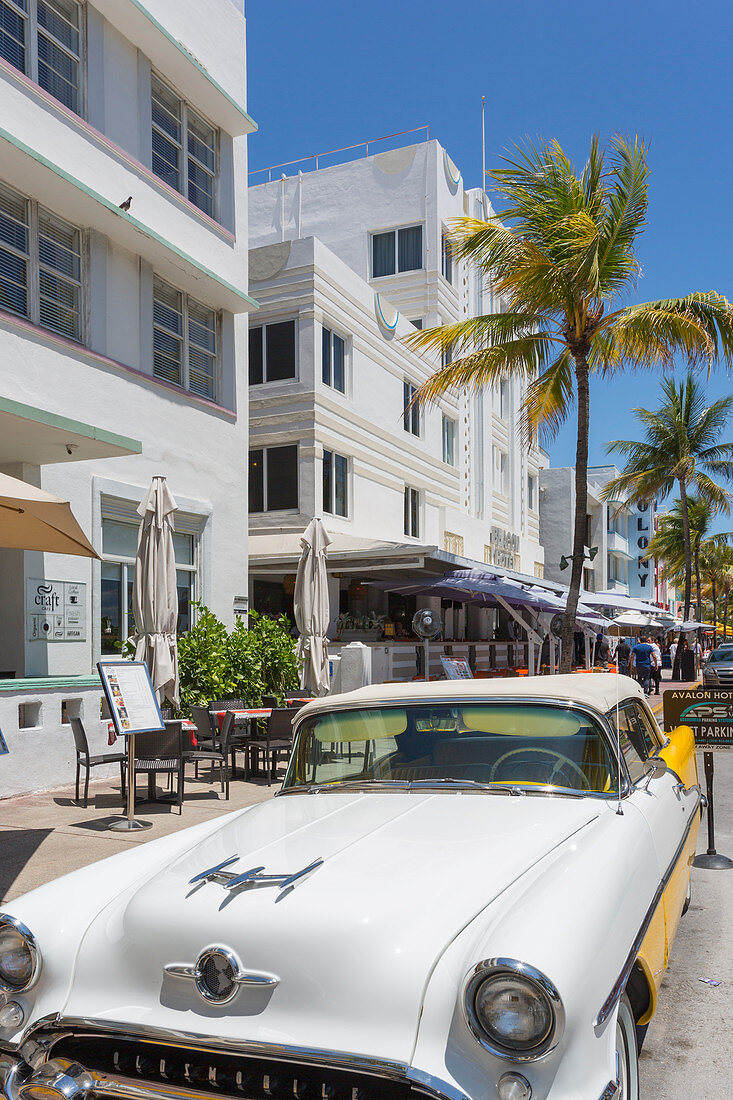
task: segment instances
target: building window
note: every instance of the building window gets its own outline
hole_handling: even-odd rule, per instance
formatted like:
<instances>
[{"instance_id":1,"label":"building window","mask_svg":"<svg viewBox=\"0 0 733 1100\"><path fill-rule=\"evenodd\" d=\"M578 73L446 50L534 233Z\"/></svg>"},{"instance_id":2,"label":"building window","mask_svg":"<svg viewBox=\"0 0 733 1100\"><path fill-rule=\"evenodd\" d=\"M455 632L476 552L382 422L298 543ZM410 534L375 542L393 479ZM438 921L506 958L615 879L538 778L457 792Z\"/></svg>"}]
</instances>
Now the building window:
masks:
<instances>
[{"instance_id":1,"label":"building window","mask_svg":"<svg viewBox=\"0 0 733 1100\"><path fill-rule=\"evenodd\" d=\"M508 495L508 454L494 445L493 451L494 455L494 484L497 492L503 495Z\"/></svg>"},{"instance_id":2,"label":"building window","mask_svg":"<svg viewBox=\"0 0 733 1100\"><path fill-rule=\"evenodd\" d=\"M404 490L404 531L405 535L415 538L419 538L420 534L420 494L418 489L413 488L406 486Z\"/></svg>"},{"instance_id":3,"label":"building window","mask_svg":"<svg viewBox=\"0 0 733 1100\"><path fill-rule=\"evenodd\" d=\"M584 567L583 570L583 588L587 591L592 593L595 589L595 585L594 572L592 568Z\"/></svg>"},{"instance_id":4,"label":"building window","mask_svg":"<svg viewBox=\"0 0 733 1100\"><path fill-rule=\"evenodd\" d=\"M404 272L421 269L423 264L422 224L375 234L372 235L372 278L394 275L398 272Z\"/></svg>"},{"instance_id":5,"label":"building window","mask_svg":"<svg viewBox=\"0 0 733 1100\"><path fill-rule=\"evenodd\" d=\"M348 459L329 450L323 450L323 510L330 514L344 517L348 516Z\"/></svg>"},{"instance_id":6,"label":"building window","mask_svg":"<svg viewBox=\"0 0 733 1100\"><path fill-rule=\"evenodd\" d=\"M250 385L257 385L261 383L296 379L296 359L295 320L273 323L250 329L249 336L249 377Z\"/></svg>"},{"instance_id":7,"label":"building window","mask_svg":"<svg viewBox=\"0 0 733 1100\"><path fill-rule=\"evenodd\" d=\"M499 414L501 419L508 419L510 415L510 397L511 395L509 379L504 379L500 382L499 391Z\"/></svg>"},{"instance_id":8,"label":"building window","mask_svg":"<svg viewBox=\"0 0 733 1100\"><path fill-rule=\"evenodd\" d=\"M82 339L82 299L81 232L15 191L0 184L0 308L27 318L36 324L74 340Z\"/></svg>"},{"instance_id":9,"label":"building window","mask_svg":"<svg viewBox=\"0 0 733 1100\"><path fill-rule=\"evenodd\" d=\"M73 0L0 0L0 56L27 76L52 96L76 113L80 113L80 83L81 29L80 6Z\"/></svg>"},{"instance_id":10,"label":"building window","mask_svg":"<svg viewBox=\"0 0 733 1100\"><path fill-rule=\"evenodd\" d=\"M156 76L151 76L152 138L152 170L159 178L184 195L196 206L210 216L214 216L215 190L217 171L217 131L192 109Z\"/></svg>"},{"instance_id":11,"label":"building window","mask_svg":"<svg viewBox=\"0 0 733 1100\"><path fill-rule=\"evenodd\" d=\"M534 564L534 576L538 578L543 579L545 574L544 573L544 563L535 561Z\"/></svg>"},{"instance_id":12,"label":"building window","mask_svg":"<svg viewBox=\"0 0 733 1100\"><path fill-rule=\"evenodd\" d=\"M443 414L442 423L442 457L444 462L452 466L456 466L456 448L457 422Z\"/></svg>"},{"instance_id":13,"label":"building window","mask_svg":"<svg viewBox=\"0 0 733 1100\"><path fill-rule=\"evenodd\" d=\"M403 422L404 430L416 436L420 436L420 412L418 403L414 400L417 390L415 386L408 380L404 380L403 385Z\"/></svg>"},{"instance_id":14,"label":"building window","mask_svg":"<svg viewBox=\"0 0 733 1100\"><path fill-rule=\"evenodd\" d=\"M217 313L155 276L153 294L153 373L157 377L173 383L199 396L214 399L217 356Z\"/></svg>"},{"instance_id":15,"label":"building window","mask_svg":"<svg viewBox=\"0 0 733 1100\"><path fill-rule=\"evenodd\" d=\"M120 647L135 631L132 596L138 533L138 524L103 518L102 526L101 607L101 650L103 654L120 654ZM173 536L179 612L177 630L184 633L192 626L193 603L197 598L196 541L194 535L176 532Z\"/></svg>"},{"instance_id":16,"label":"building window","mask_svg":"<svg viewBox=\"0 0 733 1100\"><path fill-rule=\"evenodd\" d=\"M442 275L452 286L453 282L453 259L449 237L443 232L442 239Z\"/></svg>"},{"instance_id":17,"label":"building window","mask_svg":"<svg viewBox=\"0 0 733 1100\"><path fill-rule=\"evenodd\" d=\"M324 326L322 330L322 380L324 384L345 394L345 343L344 339Z\"/></svg>"},{"instance_id":18,"label":"building window","mask_svg":"<svg viewBox=\"0 0 733 1100\"><path fill-rule=\"evenodd\" d=\"M527 501L528 509L535 512L537 508L537 480L536 476L528 475L527 482Z\"/></svg>"},{"instance_id":19,"label":"building window","mask_svg":"<svg viewBox=\"0 0 733 1100\"><path fill-rule=\"evenodd\" d=\"M451 343L442 351L441 358L441 365L443 369L447 368L453 361L453 343Z\"/></svg>"},{"instance_id":20,"label":"building window","mask_svg":"<svg viewBox=\"0 0 733 1100\"><path fill-rule=\"evenodd\" d=\"M255 449L249 452L249 513L269 512L298 509L298 444L285 446Z\"/></svg>"},{"instance_id":21,"label":"building window","mask_svg":"<svg viewBox=\"0 0 733 1100\"><path fill-rule=\"evenodd\" d=\"M416 319L411 319L410 323L418 330L422 330L424 326L423 318L414 318Z\"/></svg>"}]
</instances>

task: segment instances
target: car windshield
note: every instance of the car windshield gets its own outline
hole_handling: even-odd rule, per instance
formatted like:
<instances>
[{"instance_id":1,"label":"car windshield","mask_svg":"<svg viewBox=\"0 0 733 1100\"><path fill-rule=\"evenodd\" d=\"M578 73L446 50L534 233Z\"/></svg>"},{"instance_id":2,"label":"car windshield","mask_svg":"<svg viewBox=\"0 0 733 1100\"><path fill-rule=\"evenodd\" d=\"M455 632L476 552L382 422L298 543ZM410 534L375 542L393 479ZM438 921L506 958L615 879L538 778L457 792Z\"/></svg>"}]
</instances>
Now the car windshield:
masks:
<instances>
[{"instance_id":1,"label":"car windshield","mask_svg":"<svg viewBox=\"0 0 733 1100\"><path fill-rule=\"evenodd\" d=\"M733 645L729 645L714 649L710 654L709 660L713 662L732 661L733 659Z\"/></svg>"},{"instance_id":2,"label":"car windshield","mask_svg":"<svg viewBox=\"0 0 733 1100\"><path fill-rule=\"evenodd\" d=\"M328 712L305 719L299 728L283 790L363 785L375 788L441 785L517 787L528 789L549 786L570 791L612 794L616 789L616 770L612 751L599 724L589 715L561 705L469 702L462 704L412 704Z\"/></svg>"}]
</instances>

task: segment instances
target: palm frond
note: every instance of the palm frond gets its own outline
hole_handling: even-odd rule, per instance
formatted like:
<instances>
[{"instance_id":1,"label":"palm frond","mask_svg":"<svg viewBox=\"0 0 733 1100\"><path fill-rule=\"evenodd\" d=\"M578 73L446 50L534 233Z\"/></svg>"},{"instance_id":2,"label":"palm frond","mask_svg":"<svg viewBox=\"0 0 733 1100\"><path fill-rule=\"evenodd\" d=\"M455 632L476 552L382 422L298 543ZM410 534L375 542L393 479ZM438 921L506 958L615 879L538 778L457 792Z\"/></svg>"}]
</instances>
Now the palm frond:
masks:
<instances>
[{"instance_id":1,"label":"palm frond","mask_svg":"<svg viewBox=\"0 0 733 1100\"><path fill-rule=\"evenodd\" d=\"M530 378L545 367L552 341L546 334L537 333L512 340L506 340L500 344L472 352L441 367L418 388L413 401L420 405L431 405L447 392L454 388L468 392L475 393L495 384L508 375Z\"/></svg>"},{"instance_id":2,"label":"palm frond","mask_svg":"<svg viewBox=\"0 0 733 1100\"><path fill-rule=\"evenodd\" d=\"M522 408L522 429L524 441L528 443L537 434L547 441L554 439L566 419L572 406L574 397L572 366L572 358L565 348L560 356L538 377L531 382L527 389Z\"/></svg>"}]
</instances>

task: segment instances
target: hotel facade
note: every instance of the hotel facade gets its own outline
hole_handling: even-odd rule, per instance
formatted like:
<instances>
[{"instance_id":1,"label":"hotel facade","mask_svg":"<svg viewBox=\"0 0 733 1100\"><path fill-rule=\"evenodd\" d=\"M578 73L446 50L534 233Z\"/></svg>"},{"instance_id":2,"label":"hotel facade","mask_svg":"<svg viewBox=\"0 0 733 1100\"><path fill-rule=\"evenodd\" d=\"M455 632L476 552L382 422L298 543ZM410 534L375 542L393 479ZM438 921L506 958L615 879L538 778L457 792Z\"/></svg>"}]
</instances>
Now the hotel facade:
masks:
<instances>
[{"instance_id":1,"label":"hotel facade","mask_svg":"<svg viewBox=\"0 0 733 1100\"><path fill-rule=\"evenodd\" d=\"M411 350L405 340L418 328L438 326L503 308L487 278L452 257L447 240L453 220L464 215L485 219L493 214L483 191L466 189L460 172L440 143L430 140L335 166L255 183L250 189L250 286L261 307L250 330L250 604L259 610L292 612L292 591L302 532L312 517L321 517L333 540L330 552L331 638L409 629L411 603L367 582L435 575L461 565L478 565L534 579L542 575L544 558L539 538L539 469L548 459L535 447L523 448L517 427L522 385L513 379L479 395L448 394L433 407L418 409L410 404L416 389L440 363ZM445 638L463 642L488 641L497 631L492 612L442 607ZM375 645L375 678L399 678L414 670L415 652L393 662L394 640Z\"/></svg>"},{"instance_id":2,"label":"hotel facade","mask_svg":"<svg viewBox=\"0 0 733 1100\"><path fill-rule=\"evenodd\" d=\"M102 561L0 549L0 728L10 752L0 757L0 797L72 777L74 753L69 717L82 716L94 753L106 739L95 663L103 654L116 655L131 629L131 594L139 504L155 474L165 475L174 498L181 630L191 622L191 603L202 600L230 624L234 618L233 598L246 592L247 312L256 306L247 291L247 136L255 127L246 110L245 18L243 0L211 0L204 8L167 0L1 0L0 47L0 354L0 469L66 499ZM46 614L36 599L40 586L52 595L56 614Z\"/></svg>"}]
</instances>

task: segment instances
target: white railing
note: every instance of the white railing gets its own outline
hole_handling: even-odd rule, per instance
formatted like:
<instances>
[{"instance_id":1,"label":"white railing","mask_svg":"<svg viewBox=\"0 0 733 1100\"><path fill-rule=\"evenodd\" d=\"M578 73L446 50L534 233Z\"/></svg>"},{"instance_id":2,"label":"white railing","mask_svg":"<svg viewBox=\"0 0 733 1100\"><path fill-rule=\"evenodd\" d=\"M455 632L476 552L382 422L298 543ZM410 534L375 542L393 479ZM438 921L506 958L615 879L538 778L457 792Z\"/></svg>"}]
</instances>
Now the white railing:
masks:
<instances>
[{"instance_id":1,"label":"white railing","mask_svg":"<svg viewBox=\"0 0 733 1100\"><path fill-rule=\"evenodd\" d=\"M418 127L332 150L311 155L265 168L252 170L248 175L250 186L255 186L259 183L272 182L274 172L276 177L297 175L299 171L311 171L344 163L361 158L362 154L366 157L377 152L389 151L375 148L383 143L419 133L425 133L424 141L429 141L429 125L423 125ZM351 154L326 164L326 159L344 153ZM399 141L391 148L400 148L412 143L405 141ZM266 178L252 179L261 176L266 176ZM290 168L289 172L281 171Z\"/></svg>"}]
</instances>

